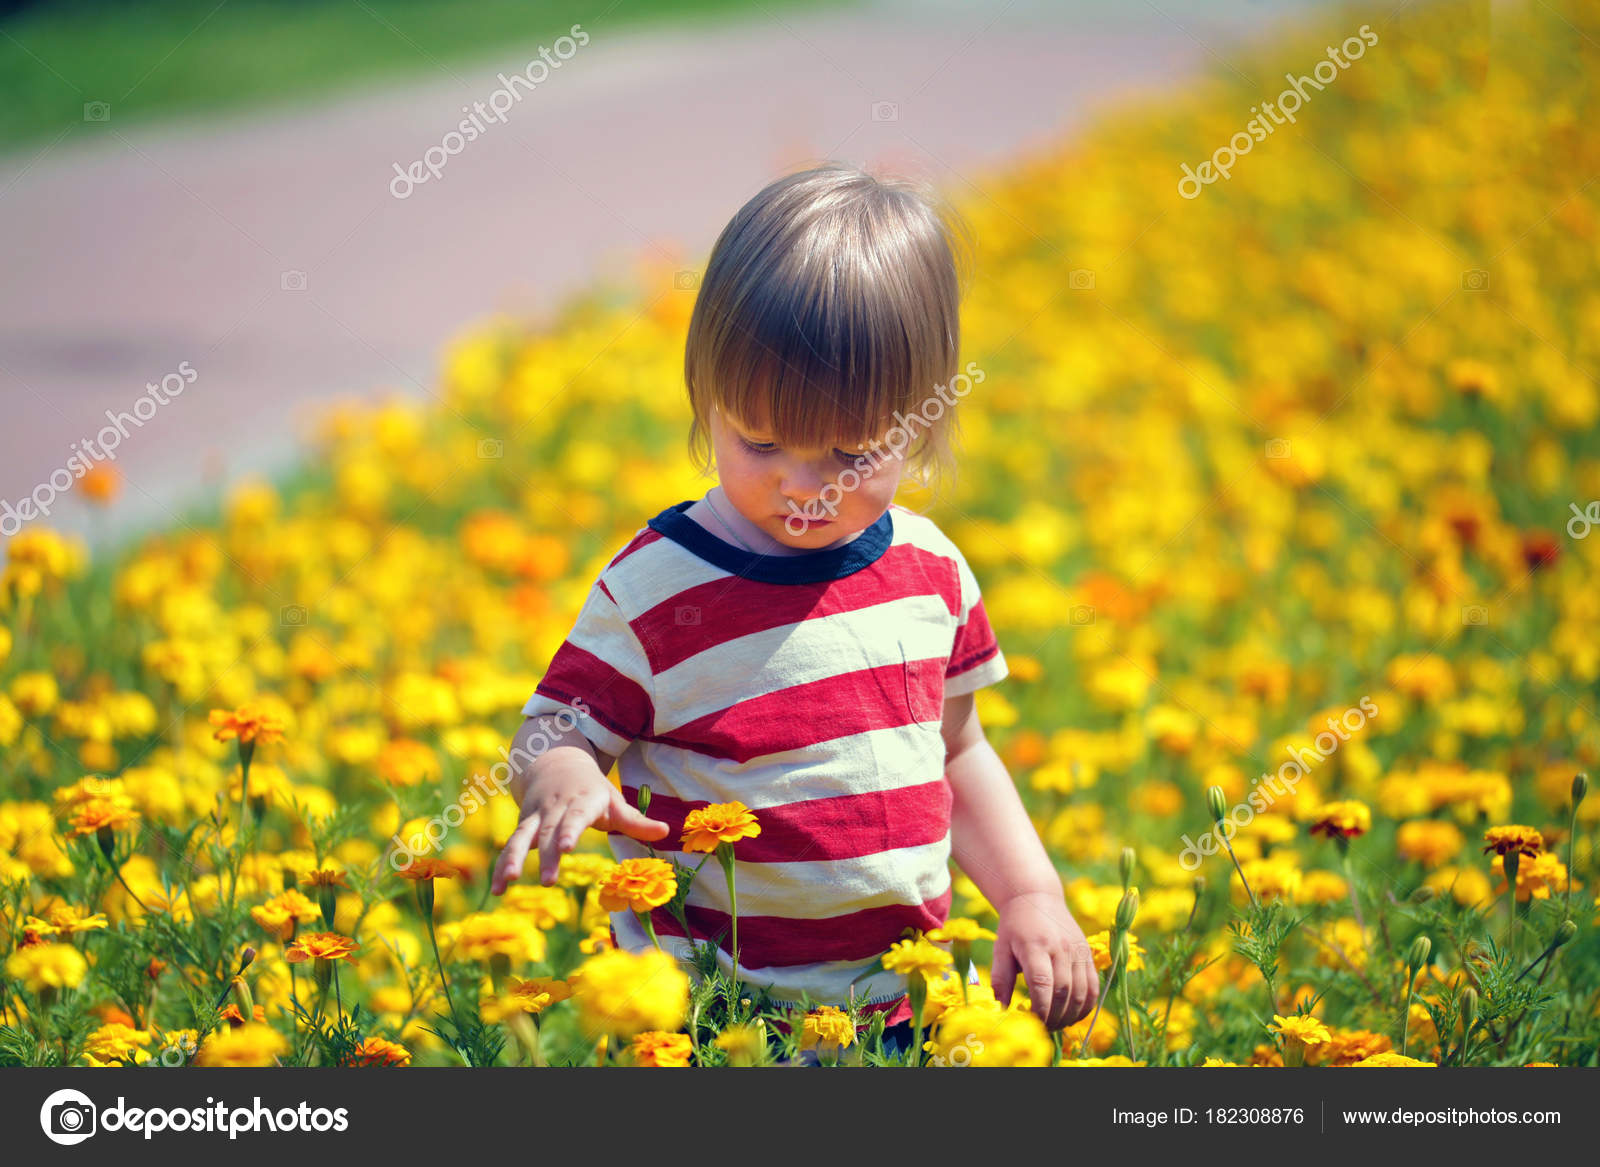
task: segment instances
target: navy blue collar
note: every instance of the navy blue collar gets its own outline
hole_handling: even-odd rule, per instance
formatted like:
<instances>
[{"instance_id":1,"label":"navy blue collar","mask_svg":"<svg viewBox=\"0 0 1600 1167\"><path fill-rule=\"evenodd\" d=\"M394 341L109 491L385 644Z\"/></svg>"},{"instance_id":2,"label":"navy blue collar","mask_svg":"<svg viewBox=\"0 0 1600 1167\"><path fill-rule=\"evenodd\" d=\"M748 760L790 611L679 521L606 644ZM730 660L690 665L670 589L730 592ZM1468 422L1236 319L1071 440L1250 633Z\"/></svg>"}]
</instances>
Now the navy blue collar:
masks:
<instances>
[{"instance_id":1,"label":"navy blue collar","mask_svg":"<svg viewBox=\"0 0 1600 1167\"><path fill-rule=\"evenodd\" d=\"M725 543L685 514L695 500L687 500L669 507L647 522L648 527L679 544L700 558L737 576L759 582L783 584L806 584L839 579L865 568L880 558L892 542L893 521L888 510L851 542L841 547L795 555L763 555Z\"/></svg>"}]
</instances>

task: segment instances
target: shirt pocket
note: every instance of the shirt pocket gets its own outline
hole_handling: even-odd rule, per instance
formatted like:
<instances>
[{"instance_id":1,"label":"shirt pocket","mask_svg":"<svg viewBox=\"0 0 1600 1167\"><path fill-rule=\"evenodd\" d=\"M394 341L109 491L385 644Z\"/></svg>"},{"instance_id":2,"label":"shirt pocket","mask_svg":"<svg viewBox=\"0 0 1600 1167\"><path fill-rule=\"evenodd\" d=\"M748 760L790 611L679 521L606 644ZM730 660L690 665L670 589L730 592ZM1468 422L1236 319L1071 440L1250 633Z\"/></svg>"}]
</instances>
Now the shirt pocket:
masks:
<instances>
[{"instance_id":1,"label":"shirt pocket","mask_svg":"<svg viewBox=\"0 0 1600 1167\"><path fill-rule=\"evenodd\" d=\"M932 723L936 727L942 727L944 696L944 677L946 662L940 659L905 660L903 672L905 701L911 720L917 723ZM902 643L901 650L904 659L905 648Z\"/></svg>"}]
</instances>

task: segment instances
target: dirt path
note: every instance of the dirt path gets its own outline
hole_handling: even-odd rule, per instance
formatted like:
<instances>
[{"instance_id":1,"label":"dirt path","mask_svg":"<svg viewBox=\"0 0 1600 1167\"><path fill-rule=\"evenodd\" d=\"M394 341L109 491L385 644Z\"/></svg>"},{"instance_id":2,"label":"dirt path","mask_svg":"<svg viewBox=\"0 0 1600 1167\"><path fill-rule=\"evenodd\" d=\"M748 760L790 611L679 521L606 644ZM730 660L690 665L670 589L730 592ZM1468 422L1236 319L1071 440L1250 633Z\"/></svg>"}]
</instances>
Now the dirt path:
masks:
<instances>
[{"instance_id":1,"label":"dirt path","mask_svg":"<svg viewBox=\"0 0 1600 1167\"><path fill-rule=\"evenodd\" d=\"M1217 65L1238 37L1257 34L1284 9L1253 2L1018 0L1010 5L899 0L844 13L770 15L765 21L610 35L601 27L486 128L402 199L394 165L416 162L512 72L525 69L536 48L508 51L489 64L439 66L429 82L222 121L197 119L123 130L115 117L72 125L55 143L0 158L0 417L0 514L68 464L74 446L147 397L116 453L129 487L116 509L116 532L173 522L176 507L245 472L285 465L306 405L341 395L432 391L441 345L460 328L495 311L539 312L603 272L627 273L639 252L701 256L734 208L780 170L808 160L892 161L960 189L981 183L984 168L1069 130L1101 103ZM46 524L86 532L85 504L68 488ZM167 394L146 391L170 374Z\"/></svg>"}]
</instances>

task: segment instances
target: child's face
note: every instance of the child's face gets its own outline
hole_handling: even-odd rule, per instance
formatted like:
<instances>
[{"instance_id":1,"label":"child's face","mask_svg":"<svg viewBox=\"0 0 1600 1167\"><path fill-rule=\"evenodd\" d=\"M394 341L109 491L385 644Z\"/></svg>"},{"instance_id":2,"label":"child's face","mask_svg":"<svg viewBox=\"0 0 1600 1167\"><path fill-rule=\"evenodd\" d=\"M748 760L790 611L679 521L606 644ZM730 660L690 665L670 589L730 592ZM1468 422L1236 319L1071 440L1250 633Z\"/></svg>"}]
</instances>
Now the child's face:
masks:
<instances>
[{"instance_id":1,"label":"child's face","mask_svg":"<svg viewBox=\"0 0 1600 1167\"><path fill-rule=\"evenodd\" d=\"M713 409L709 425L719 479L725 495L747 520L784 545L803 550L819 549L849 538L872 525L886 511L896 492L904 462L886 447L857 446L805 451L777 447L763 420L734 419L717 407Z\"/></svg>"}]
</instances>

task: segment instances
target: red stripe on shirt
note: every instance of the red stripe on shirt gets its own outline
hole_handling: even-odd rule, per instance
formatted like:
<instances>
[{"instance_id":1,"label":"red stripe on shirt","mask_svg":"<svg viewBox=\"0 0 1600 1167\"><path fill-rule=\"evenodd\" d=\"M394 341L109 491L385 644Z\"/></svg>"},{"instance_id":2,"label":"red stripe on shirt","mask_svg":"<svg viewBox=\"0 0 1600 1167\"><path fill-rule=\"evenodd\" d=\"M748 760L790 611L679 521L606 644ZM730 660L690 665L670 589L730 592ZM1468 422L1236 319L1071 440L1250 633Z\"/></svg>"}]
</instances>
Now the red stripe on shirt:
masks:
<instances>
[{"instance_id":1,"label":"red stripe on shirt","mask_svg":"<svg viewBox=\"0 0 1600 1167\"><path fill-rule=\"evenodd\" d=\"M743 862L766 863L814 861L856 858L901 848L940 842L949 831L953 796L947 780L941 779L897 789L795 801L755 811L761 834L734 843L735 858ZM690 811L708 805L653 793L647 814L668 824L670 831L661 844L670 847L681 838L683 822ZM637 805L638 789L624 785L621 792L629 805Z\"/></svg>"},{"instance_id":2,"label":"red stripe on shirt","mask_svg":"<svg viewBox=\"0 0 1600 1167\"><path fill-rule=\"evenodd\" d=\"M819 919L739 915L739 964L748 970L832 961L868 960L889 950L907 927L924 933L945 923L952 897L950 889L918 905L890 905ZM731 947L730 914L686 903L685 912L697 942L721 935L721 948ZM684 936L682 928L665 908L655 908L650 917L658 935Z\"/></svg>"},{"instance_id":3,"label":"red stripe on shirt","mask_svg":"<svg viewBox=\"0 0 1600 1167\"><path fill-rule=\"evenodd\" d=\"M682 724L667 734L643 739L741 763L763 755L804 748L825 741L870 731L938 720L942 713L943 679L938 668L909 668L899 663L852 671L752 697ZM929 760L942 766L941 751Z\"/></svg>"},{"instance_id":4,"label":"red stripe on shirt","mask_svg":"<svg viewBox=\"0 0 1600 1167\"><path fill-rule=\"evenodd\" d=\"M655 722L650 695L634 681L591 652L575 645L569 639L559 647L544 678L536 685L536 693L570 705L581 701L589 710L591 716L619 736L631 740L641 737Z\"/></svg>"},{"instance_id":5,"label":"red stripe on shirt","mask_svg":"<svg viewBox=\"0 0 1600 1167\"><path fill-rule=\"evenodd\" d=\"M777 584L726 576L681 590L629 622L649 656L652 671L659 673L707 649L747 635L820 617L859 610L881 603L886 596L938 595L952 615L960 616L960 578L955 562L907 542L891 546L872 564L844 578L807 584ZM698 609L698 621L686 623L682 609Z\"/></svg>"},{"instance_id":6,"label":"red stripe on shirt","mask_svg":"<svg viewBox=\"0 0 1600 1167\"><path fill-rule=\"evenodd\" d=\"M951 677L975 667L994 657L1000 650L980 598L969 612L966 622L957 629L945 675Z\"/></svg>"}]
</instances>

